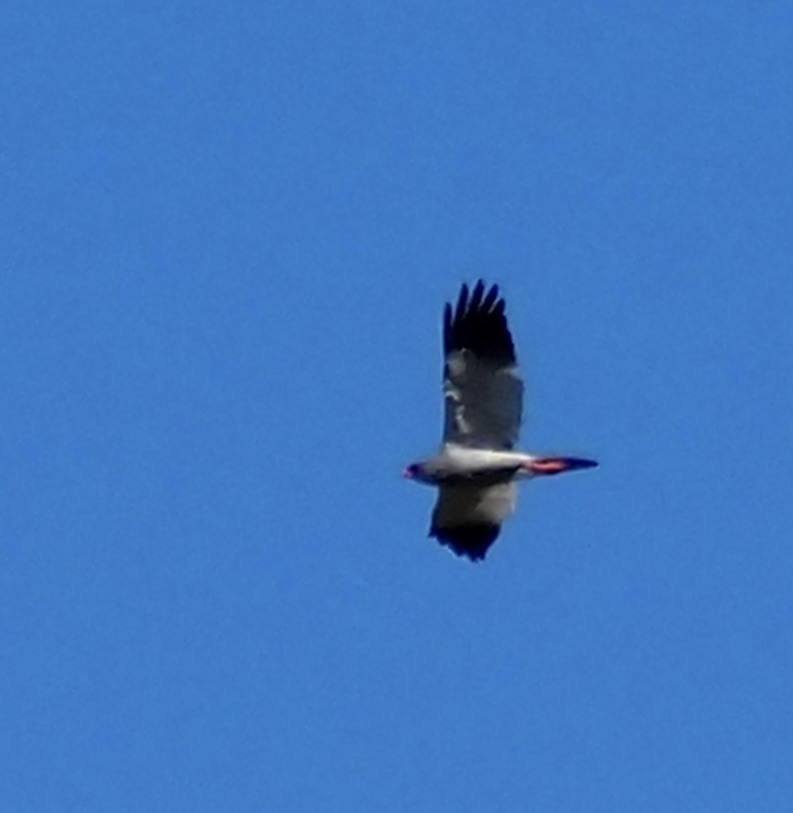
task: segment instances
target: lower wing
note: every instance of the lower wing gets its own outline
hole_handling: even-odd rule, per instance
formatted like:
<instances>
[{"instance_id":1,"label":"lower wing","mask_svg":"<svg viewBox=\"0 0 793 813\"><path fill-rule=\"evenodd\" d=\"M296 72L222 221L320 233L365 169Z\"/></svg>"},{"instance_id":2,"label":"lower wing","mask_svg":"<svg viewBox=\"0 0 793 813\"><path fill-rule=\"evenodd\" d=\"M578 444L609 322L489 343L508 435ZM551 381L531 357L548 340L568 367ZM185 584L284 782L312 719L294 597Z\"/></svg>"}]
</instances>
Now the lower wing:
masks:
<instances>
[{"instance_id":1,"label":"lower wing","mask_svg":"<svg viewBox=\"0 0 793 813\"><path fill-rule=\"evenodd\" d=\"M516 498L516 487L513 482L483 486L465 483L441 486L432 516L430 535L459 555L466 556L472 560L482 560L498 536L502 521L514 510Z\"/></svg>"}]
</instances>

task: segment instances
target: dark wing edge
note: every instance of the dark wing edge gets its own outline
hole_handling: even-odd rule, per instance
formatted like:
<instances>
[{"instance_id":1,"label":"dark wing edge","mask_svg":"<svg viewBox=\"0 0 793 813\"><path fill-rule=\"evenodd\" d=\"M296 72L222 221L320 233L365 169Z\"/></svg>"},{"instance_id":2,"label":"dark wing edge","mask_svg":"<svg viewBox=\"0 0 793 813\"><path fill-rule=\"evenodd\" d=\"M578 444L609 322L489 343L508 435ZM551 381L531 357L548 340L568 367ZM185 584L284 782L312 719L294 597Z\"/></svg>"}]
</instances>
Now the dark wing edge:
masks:
<instances>
[{"instance_id":1,"label":"dark wing edge","mask_svg":"<svg viewBox=\"0 0 793 813\"><path fill-rule=\"evenodd\" d=\"M484 560L488 550L498 537L500 532L501 526L497 524L477 523L447 528L443 528L433 525L430 529L429 536L438 540L439 543L447 547L459 556L464 556L475 562Z\"/></svg>"},{"instance_id":2,"label":"dark wing edge","mask_svg":"<svg viewBox=\"0 0 793 813\"><path fill-rule=\"evenodd\" d=\"M455 307L447 303L444 310L443 347L445 358L455 351L468 350L479 358L493 363L498 366L512 366L516 364L516 357L514 345L507 323L505 312L505 301L500 295L498 285L493 285L487 290L484 282L480 279L469 293L468 284L463 284Z\"/></svg>"}]
</instances>

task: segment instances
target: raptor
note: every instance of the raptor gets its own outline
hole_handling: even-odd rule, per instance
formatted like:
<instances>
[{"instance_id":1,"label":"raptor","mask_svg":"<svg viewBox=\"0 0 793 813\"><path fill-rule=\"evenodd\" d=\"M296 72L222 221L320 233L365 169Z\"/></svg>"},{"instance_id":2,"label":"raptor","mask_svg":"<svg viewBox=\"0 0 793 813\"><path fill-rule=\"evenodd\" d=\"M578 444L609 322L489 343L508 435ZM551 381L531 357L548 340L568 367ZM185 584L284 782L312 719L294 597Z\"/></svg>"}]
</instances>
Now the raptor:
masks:
<instances>
[{"instance_id":1,"label":"raptor","mask_svg":"<svg viewBox=\"0 0 793 813\"><path fill-rule=\"evenodd\" d=\"M443 315L443 370L444 424L442 444L435 455L415 462L405 468L404 477L438 488L438 496L432 515L429 534L456 554L481 561L498 536L504 519L514 511L517 493L516 481L594 467L598 463L588 458L539 455L515 450L522 418L524 384L518 372L516 353L505 315L505 302L495 284L488 289L481 279L471 290L464 284L454 307L447 303Z\"/></svg>"}]
</instances>

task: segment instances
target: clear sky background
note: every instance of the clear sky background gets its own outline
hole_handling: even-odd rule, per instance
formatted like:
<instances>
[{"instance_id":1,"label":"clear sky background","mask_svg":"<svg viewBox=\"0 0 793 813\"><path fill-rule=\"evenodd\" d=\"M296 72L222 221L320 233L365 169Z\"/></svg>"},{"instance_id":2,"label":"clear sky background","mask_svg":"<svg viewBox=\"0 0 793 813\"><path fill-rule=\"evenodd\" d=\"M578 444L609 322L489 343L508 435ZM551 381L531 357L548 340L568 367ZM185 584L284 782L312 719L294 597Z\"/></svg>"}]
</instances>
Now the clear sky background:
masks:
<instances>
[{"instance_id":1,"label":"clear sky background","mask_svg":"<svg viewBox=\"0 0 793 813\"><path fill-rule=\"evenodd\" d=\"M7 4L0 33L0 349L0 461L0 809L14 813L461 811L790 813L793 803L793 503L793 324L793 8L787 3L186 2L32 2ZM434 448L440 430L440 315L443 302L479 276L502 285L529 392L525 447L595 456L601 469L523 485L517 511L483 565L458 559L426 537L433 492L400 479L401 466Z\"/></svg>"}]
</instances>

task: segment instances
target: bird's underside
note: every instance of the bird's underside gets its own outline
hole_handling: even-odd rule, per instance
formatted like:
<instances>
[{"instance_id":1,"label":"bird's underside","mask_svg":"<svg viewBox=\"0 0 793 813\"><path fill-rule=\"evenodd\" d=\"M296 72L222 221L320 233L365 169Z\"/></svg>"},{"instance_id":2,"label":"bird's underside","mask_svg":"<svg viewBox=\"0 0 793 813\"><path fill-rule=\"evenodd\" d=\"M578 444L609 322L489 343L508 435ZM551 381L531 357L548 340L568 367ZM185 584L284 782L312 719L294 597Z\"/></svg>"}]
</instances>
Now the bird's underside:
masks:
<instances>
[{"instance_id":1,"label":"bird's underside","mask_svg":"<svg viewBox=\"0 0 793 813\"><path fill-rule=\"evenodd\" d=\"M444 309L443 332L444 366L443 370L444 418L443 441L438 454L407 467L406 476L437 487L438 495L432 516L429 534L456 554L474 560L482 560L499 535L502 523L514 510L516 498L515 480L593 466L595 462L581 458L538 457L513 450L517 441L522 417L523 383L518 372L514 344L507 324L504 301L495 285L489 288L480 280L471 290L463 284L456 305L447 304Z\"/></svg>"},{"instance_id":2,"label":"bird's underside","mask_svg":"<svg viewBox=\"0 0 793 813\"><path fill-rule=\"evenodd\" d=\"M487 291L481 279L469 294L468 286L463 285L455 307L447 304L444 310L443 335L444 365L444 445L439 456L448 461L452 449L468 468L468 481L440 484L438 498L432 515L430 535L459 555L480 561L499 535L502 521L515 509L516 489L511 480L516 468L496 469L491 461L481 460L481 456L511 450L517 441L521 421L523 384L518 373L514 343L507 324L504 301L495 285ZM487 477L488 472L495 472L495 477Z\"/></svg>"}]
</instances>

